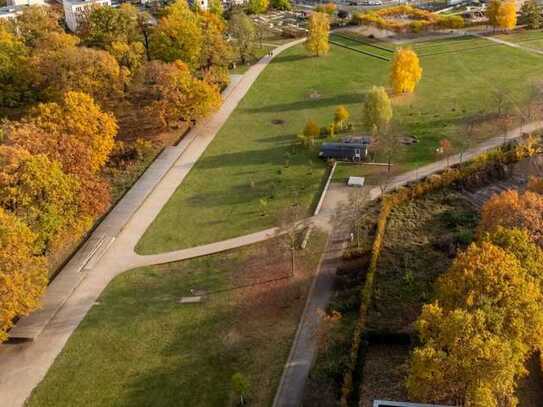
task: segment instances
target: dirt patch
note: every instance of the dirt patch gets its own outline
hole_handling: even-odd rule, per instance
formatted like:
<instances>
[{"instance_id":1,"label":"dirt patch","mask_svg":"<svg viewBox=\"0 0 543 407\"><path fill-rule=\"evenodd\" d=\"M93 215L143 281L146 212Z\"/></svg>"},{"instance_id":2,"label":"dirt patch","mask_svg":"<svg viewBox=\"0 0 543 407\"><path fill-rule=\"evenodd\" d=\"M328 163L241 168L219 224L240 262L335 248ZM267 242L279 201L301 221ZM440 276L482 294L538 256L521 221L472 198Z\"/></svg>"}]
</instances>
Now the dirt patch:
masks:
<instances>
[{"instance_id":1,"label":"dirt patch","mask_svg":"<svg viewBox=\"0 0 543 407\"><path fill-rule=\"evenodd\" d=\"M408 372L409 346L405 345L377 344L379 345L370 345L364 357L364 365L362 371L363 382L360 391L360 407L373 407L373 400L407 401L407 393L405 387L405 381Z\"/></svg>"},{"instance_id":2,"label":"dirt patch","mask_svg":"<svg viewBox=\"0 0 543 407\"><path fill-rule=\"evenodd\" d=\"M277 125L284 125L285 123L285 121L281 119L274 119L270 122L272 122L272 124Z\"/></svg>"}]
</instances>

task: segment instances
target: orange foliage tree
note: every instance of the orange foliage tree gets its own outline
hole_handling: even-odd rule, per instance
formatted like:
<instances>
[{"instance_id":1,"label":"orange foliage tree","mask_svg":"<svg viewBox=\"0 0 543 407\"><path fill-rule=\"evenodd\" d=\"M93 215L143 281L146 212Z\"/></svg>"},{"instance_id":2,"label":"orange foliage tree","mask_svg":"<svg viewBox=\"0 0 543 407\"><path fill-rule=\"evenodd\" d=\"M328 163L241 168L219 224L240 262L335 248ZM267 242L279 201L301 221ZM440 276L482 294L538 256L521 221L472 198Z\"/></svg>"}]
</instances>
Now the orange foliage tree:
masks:
<instances>
[{"instance_id":1,"label":"orange foliage tree","mask_svg":"<svg viewBox=\"0 0 543 407\"><path fill-rule=\"evenodd\" d=\"M22 122L16 123L9 123L6 127L7 143L24 148L33 154L44 154L52 161L58 161L65 173L78 176L80 183L80 196L82 208L82 212L91 217L98 215L106 209L110 200L108 184L98 175L106 162L113 147L117 129L116 121L111 114L103 112L90 96L83 93L73 92L67 92L62 103L48 103L38 105L31 115Z\"/></svg>"},{"instance_id":2,"label":"orange foliage tree","mask_svg":"<svg viewBox=\"0 0 543 407\"><path fill-rule=\"evenodd\" d=\"M539 194L529 191L520 194L516 191L511 190L492 197L485 203L481 210L481 221L479 227L479 232L492 232L499 226L510 228L523 228L527 230L533 240L541 245L543 244L543 196Z\"/></svg>"},{"instance_id":3,"label":"orange foliage tree","mask_svg":"<svg viewBox=\"0 0 543 407\"><path fill-rule=\"evenodd\" d=\"M395 93L413 93L417 84L421 78L423 70L422 70L418 56L411 48L400 48L396 50L392 64L391 81Z\"/></svg>"},{"instance_id":4,"label":"orange foliage tree","mask_svg":"<svg viewBox=\"0 0 543 407\"><path fill-rule=\"evenodd\" d=\"M0 342L8 338L6 332L12 325L12 321L15 317L28 314L39 305L39 300L44 291L47 284L47 270L45 258L34 255L34 246L36 237L27 226L13 215L0 208Z\"/></svg>"},{"instance_id":5,"label":"orange foliage tree","mask_svg":"<svg viewBox=\"0 0 543 407\"><path fill-rule=\"evenodd\" d=\"M141 99L148 103L148 110L159 118L162 126L167 126L172 122L181 121L190 121L204 117L218 109L221 103L221 96L217 87L195 77L191 72L186 64L178 60L170 64L154 61L148 64L145 74L144 85L140 88L143 94Z\"/></svg>"},{"instance_id":6,"label":"orange foliage tree","mask_svg":"<svg viewBox=\"0 0 543 407\"><path fill-rule=\"evenodd\" d=\"M31 60L36 72L34 81L36 86L46 99L61 100L66 92L71 91L85 92L102 103L119 97L122 93L125 77L116 59L107 51L75 46L68 36L58 36L51 37L58 41L62 41L62 46L48 47L39 50Z\"/></svg>"}]
</instances>

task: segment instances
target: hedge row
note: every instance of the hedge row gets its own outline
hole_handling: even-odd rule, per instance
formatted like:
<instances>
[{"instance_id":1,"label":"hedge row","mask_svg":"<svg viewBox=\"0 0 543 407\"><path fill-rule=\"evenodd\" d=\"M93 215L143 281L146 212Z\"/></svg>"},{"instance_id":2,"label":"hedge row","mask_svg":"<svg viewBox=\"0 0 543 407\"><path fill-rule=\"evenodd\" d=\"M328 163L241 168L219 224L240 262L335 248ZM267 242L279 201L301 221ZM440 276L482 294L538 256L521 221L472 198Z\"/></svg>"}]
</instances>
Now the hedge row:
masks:
<instances>
[{"instance_id":1,"label":"hedge row","mask_svg":"<svg viewBox=\"0 0 543 407\"><path fill-rule=\"evenodd\" d=\"M372 247L371 258L365 283L361 291L361 303L359 311L359 317L354 331L348 370L345 373L341 390L341 398L340 403L341 407L349 406L353 390L353 373L359 365L359 355L366 325L368 312L373 296L375 274L384 241L387 220L393 208L402 204L419 198L428 193L466 180L481 172L486 172L499 165L511 164L534 155L538 152L538 145L533 137L529 136L524 143L507 145L490 152L484 153L472 160L448 169L439 174L432 175L409 186L402 187L390 194L383 197L381 210L378 218L376 232Z\"/></svg>"},{"instance_id":2,"label":"hedge row","mask_svg":"<svg viewBox=\"0 0 543 407\"><path fill-rule=\"evenodd\" d=\"M459 16L443 16L424 10L405 5L400 5L375 11L371 11L364 13L357 13L353 14L353 21L359 24L373 25L381 29L399 32L410 32L417 33L431 28L450 29L464 27L464 19ZM389 18L396 16L407 16L415 21L406 22L396 21Z\"/></svg>"}]
</instances>

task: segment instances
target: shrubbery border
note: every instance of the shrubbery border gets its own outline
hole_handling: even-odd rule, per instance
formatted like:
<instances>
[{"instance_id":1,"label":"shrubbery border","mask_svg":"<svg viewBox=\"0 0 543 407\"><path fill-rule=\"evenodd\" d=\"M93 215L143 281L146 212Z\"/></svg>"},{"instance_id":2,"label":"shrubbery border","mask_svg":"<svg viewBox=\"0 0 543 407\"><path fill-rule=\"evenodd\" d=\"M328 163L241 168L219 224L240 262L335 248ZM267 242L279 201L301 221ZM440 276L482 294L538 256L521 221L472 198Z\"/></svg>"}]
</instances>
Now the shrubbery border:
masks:
<instances>
[{"instance_id":1,"label":"shrubbery border","mask_svg":"<svg viewBox=\"0 0 543 407\"><path fill-rule=\"evenodd\" d=\"M460 28L464 27L464 19L460 16L448 16L438 15L432 12L407 5L401 5L372 11L364 13L355 13L353 16L353 21L359 24L373 25L378 28L398 32L408 32L417 33L430 28L451 29ZM387 18L388 16L407 15L413 17L414 21L403 23L393 21Z\"/></svg>"},{"instance_id":2,"label":"shrubbery border","mask_svg":"<svg viewBox=\"0 0 543 407\"><path fill-rule=\"evenodd\" d=\"M366 281L360 292L361 302L358 319L354 330L348 369L344 374L342 386L340 403L341 407L348 407L351 403L353 391L353 375L356 369L361 367L362 362L359 356L361 354L365 329L367 321L367 313L372 301L375 275L384 240L388 218L393 208L402 204L419 198L430 192L452 185L483 171L488 170L494 166L502 164L511 164L532 156L538 152L536 138L529 136L522 142L505 144L492 151L484 153L468 161L449 168L438 174L431 175L410 185L398 189L388 195L383 196L381 200L382 204L378 218L376 232L372 246L370 262L366 276Z\"/></svg>"}]
</instances>

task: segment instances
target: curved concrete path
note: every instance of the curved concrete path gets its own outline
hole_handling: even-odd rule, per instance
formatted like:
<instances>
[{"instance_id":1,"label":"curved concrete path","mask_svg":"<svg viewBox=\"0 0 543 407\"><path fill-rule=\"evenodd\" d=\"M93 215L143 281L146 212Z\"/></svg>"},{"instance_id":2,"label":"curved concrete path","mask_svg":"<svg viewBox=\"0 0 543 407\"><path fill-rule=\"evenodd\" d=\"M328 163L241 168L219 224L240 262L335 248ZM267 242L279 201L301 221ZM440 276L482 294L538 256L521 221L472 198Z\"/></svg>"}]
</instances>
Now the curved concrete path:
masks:
<instances>
[{"instance_id":1,"label":"curved concrete path","mask_svg":"<svg viewBox=\"0 0 543 407\"><path fill-rule=\"evenodd\" d=\"M80 266L71 272L84 274L71 294L33 342L0 344L0 406L18 407L23 405L33 389L43 378L71 335L102 292L113 278L127 270L152 262L163 263L166 258L170 261L194 257L253 243L271 237L272 230L256 233L248 236L210 245L203 248L195 248L163 255L161 258L153 256L148 260L135 254L134 248L142 235L180 184L257 78L273 58L283 51L306 40L300 39L277 47L271 55L263 57L245 73L239 82L231 89L219 111L193 128L185 138L191 140L183 145L183 150L178 157L173 155L175 161L166 172L156 179L151 192L146 194L143 203L133 210L129 208L120 212L126 216L126 211L130 211L128 223L120 226L120 231L115 235L96 236L96 231L90 238L106 239L107 244L102 251L98 250ZM104 225L116 225L118 218L108 219L120 215L115 208L104 221ZM138 188L133 188L136 193Z\"/></svg>"}]
</instances>

